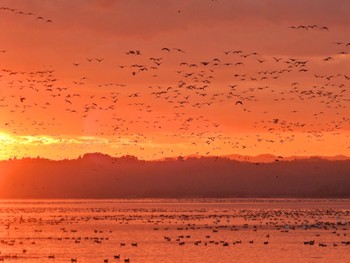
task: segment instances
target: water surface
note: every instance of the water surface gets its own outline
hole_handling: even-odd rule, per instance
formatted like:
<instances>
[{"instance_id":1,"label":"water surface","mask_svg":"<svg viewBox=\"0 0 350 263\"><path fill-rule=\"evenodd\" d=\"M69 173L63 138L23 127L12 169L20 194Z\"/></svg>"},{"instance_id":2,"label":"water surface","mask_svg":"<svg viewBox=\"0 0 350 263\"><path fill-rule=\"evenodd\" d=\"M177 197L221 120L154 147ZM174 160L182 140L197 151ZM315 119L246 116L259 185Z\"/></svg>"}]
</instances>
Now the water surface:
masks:
<instances>
[{"instance_id":1,"label":"water surface","mask_svg":"<svg viewBox=\"0 0 350 263\"><path fill-rule=\"evenodd\" d=\"M123 262L128 259L132 262L255 262L350 262L350 200L302 199L130 199L116 200L0 200L0 258L7 262L41 263L46 262L70 262L73 258L80 262L94 263L103 262Z\"/></svg>"}]
</instances>

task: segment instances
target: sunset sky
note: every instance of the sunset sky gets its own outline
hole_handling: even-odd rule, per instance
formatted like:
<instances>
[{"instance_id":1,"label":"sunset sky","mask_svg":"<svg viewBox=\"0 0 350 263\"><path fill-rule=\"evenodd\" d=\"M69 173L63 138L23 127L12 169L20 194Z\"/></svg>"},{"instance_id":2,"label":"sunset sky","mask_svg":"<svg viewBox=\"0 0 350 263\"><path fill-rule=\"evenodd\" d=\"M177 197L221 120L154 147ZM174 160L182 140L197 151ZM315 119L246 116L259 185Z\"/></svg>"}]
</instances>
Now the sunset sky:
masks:
<instances>
[{"instance_id":1,"label":"sunset sky","mask_svg":"<svg viewBox=\"0 0 350 263\"><path fill-rule=\"evenodd\" d=\"M0 0L0 159L31 157L39 156L52 159L74 158L87 152L102 152L113 156L132 155L145 159L192 155L217 156L233 154L249 155L270 154L286 156L337 155L350 155L350 5L350 1L254 0L242 1L220 0L36 0Z\"/></svg>"}]
</instances>

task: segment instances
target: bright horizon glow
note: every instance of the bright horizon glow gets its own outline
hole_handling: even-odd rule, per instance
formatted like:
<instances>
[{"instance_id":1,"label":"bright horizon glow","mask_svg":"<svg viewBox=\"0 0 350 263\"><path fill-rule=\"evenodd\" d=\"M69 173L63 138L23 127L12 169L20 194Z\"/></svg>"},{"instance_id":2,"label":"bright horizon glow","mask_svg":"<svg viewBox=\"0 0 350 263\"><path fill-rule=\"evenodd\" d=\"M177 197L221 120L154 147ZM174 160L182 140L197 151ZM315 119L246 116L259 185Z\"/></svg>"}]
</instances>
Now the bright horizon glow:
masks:
<instances>
[{"instance_id":1,"label":"bright horizon glow","mask_svg":"<svg viewBox=\"0 0 350 263\"><path fill-rule=\"evenodd\" d=\"M156 159L161 159L165 157L188 156L192 155L215 156L222 156L234 154L226 144L224 140L219 143L220 151L212 151L211 153L203 154L201 153L209 150L209 148L196 147L197 151L193 150L195 146L192 142L194 138L190 138L186 143L182 142L178 142L168 143L160 141L141 140L135 137L114 139L90 136L70 137L54 137L46 135L30 136L15 136L8 134L0 133L0 146L3 150L0 156L0 160L4 160L12 158L39 157L56 160L65 159L74 159L86 153L99 152L107 154L117 158L126 155L133 155L141 159L149 160ZM238 149L240 155L253 156L268 154L281 155L285 157L296 156L324 156L328 157L340 155L335 149L345 148L343 141L350 135L340 136L334 142L333 147L328 147L327 138L334 138L333 134L324 134L323 139L316 144L310 144L311 148L304 152L294 148L282 151L271 147L271 143L264 144L257 148L249 147L242 149ZM235 136L238 141L245 140L247 144L254 143L254 136L248 136L245 134L240 137ZM296 139L302 143L307 143L308 139L305 134L297 134ZM13 153L20 147L24 151L17 154L8 154L5 152ZM61 155L61 149L71 152L69 155ZM273 138L272 134L259 134L259 136L269 136ZM264 151L269 148L269 152ZM54 150L59 148L59 152ZM157 150L158 154L153 153ZM147 151L146 149L152 149Z\"/></svg>"}]
</instances>

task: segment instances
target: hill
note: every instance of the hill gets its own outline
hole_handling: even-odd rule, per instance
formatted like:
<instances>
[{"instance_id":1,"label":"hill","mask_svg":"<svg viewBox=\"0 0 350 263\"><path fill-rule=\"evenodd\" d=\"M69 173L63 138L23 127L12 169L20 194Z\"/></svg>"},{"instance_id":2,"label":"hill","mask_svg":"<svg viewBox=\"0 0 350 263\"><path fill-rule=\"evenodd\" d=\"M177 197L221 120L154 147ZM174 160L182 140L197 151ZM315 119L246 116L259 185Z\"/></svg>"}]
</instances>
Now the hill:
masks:
<instances>
[{"instance_id":1,"label":"hill","mask_svg":"<svg viewBox=\"0 0 350 263\"><path fill-rule=\"evenodd\" d=\"M194 157L148 161L139 160L135 157L129 156L114 158L103 154L87 154L80 158L73 160L54 161L40 158L2 161L0 163L0 198L128 198L157 197L166 198L199 197L279 197L314 198L350 198L350 160L327 160L320 158L299 159L286 161L277 159L273 162L263 163L256 163L216 157Z\"/></svg>"}]
</instances>

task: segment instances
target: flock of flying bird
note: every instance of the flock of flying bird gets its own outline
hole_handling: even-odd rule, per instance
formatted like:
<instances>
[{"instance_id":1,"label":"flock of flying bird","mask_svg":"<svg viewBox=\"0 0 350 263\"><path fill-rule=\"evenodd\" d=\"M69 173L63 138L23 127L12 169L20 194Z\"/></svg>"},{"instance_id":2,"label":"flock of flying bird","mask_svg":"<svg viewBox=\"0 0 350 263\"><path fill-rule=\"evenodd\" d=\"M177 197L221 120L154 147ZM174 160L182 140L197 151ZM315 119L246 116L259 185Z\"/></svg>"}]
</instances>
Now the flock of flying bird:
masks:
<instances>
[{"instance_id":1,"label":"flock of flying bird","mask_svg":"<svg viewBox=\"0 0 350 263\"><path fill-rule=\"evenodd\" d=\"M49 23L53 23L54 22L50 19L47 19L42 16L39 16L31 12L27 12L13 8L5 7L0 7L0 11L14 13L12 14L18 15L31 17L38 21Z\"/></svg>"},{"instance_id":2,"label":"flock of flying bird","mask_svg":"<svg viewBox=\"0 0 350 263\"><path fill-rule=\"evenodd\" d=\"M297 133L304 133L311 140L321 140L324 133L340 134L340 130L348 128L350 124L350 118L345 115L349 98L348 84L350 79L350 73L346 72L326 73L332 70L332 63L338 60L340 56L347 56L350 43L329 41L329 45L337 47L337 52L332 52L326 57L318 59L263 55L258 52L240 49L218 50L216 56L207 55L198 60L191 57L191 51L176 47L159 47L158 51L149 56L149 50L133 49L120 51L120 56L125 56L125 64L115 63L115 68L106 71L113 70L112 81L98 84L92 77L84 73L102 69L109 58L97 56L82 58L67 64L67 68L78 76L69 83L62 81L56 76L61 73L54 69L30 71L21 71L4 67L0 71L0 111L2 116L12 116L0 124L0 129L16 135L27 135L38 136L46 134L67 142L52 131L59 131L64 135L67 124L78 123L73 130L87 136L106 138L111 142L121 143L121 150L114 155L132 154L133 150L147 151L146 157L170 156L175 154L173 146L156 145L157 137L161 136L189 145L195 154L218 155L224 146L226 151L243 153L246 148L258 148L261 144L268 152L274 144L293 143ZM255 135L231 136L235 133L226 126L239 126L242 120L250 121L250 127L257 131ZM6 7L0 7L0 11L32 17L36 20L53 24L53 20L27 12ZM330 30L327 26L309 25L298 25L289 27L296 30L319 30L326 34ZM6 56L13 51L0 46L0 59L6 62ZM130 79L130 83L118 82L118 76ZM90 144L79 144L78 147L89 149ZM315 106L308 110L305 103L311 103ZM320 73L315 65L323 67ZM66 149L67 144L62 143L62 150ZM214 111L219 117L215 119ZM248 143L252 137L254 142ZM25 151L30 149L21 147Z\"/></svg>"}]
</instances>

